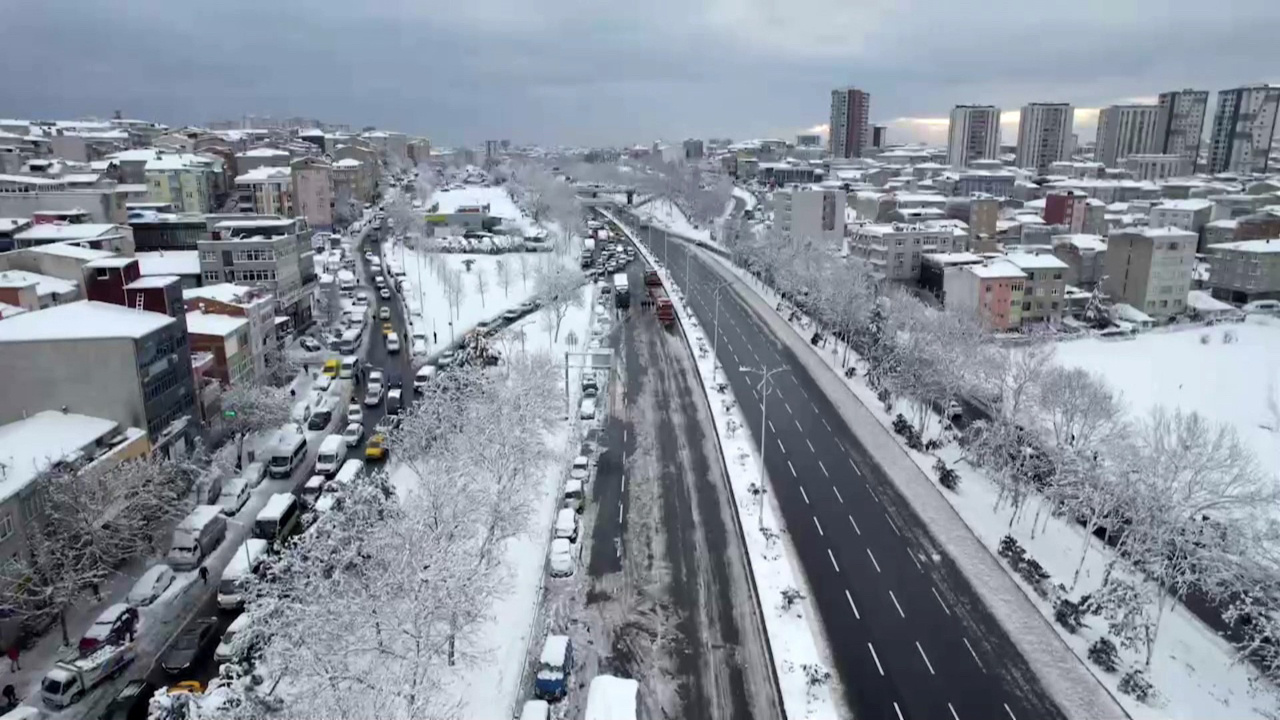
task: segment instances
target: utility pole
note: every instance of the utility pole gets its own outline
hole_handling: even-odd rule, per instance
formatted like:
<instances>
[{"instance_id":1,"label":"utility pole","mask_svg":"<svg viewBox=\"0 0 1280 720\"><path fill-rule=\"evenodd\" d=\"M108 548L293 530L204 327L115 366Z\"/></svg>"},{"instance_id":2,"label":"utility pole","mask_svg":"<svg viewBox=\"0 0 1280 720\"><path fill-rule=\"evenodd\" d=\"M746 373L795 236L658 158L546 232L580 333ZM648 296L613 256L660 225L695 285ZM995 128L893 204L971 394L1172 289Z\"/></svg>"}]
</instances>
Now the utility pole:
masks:
<instances>
[{"instance_id":1,"label":"utility pole","mask_svg":"<svg viewBox=\"0 0 1280 720\"><path fill-rule=\"evenodd\" d=\"M720 362L718 358L718 339L719 335L718 326L718 310L720 298L720 292L730 285L730 281L726 279L722 279L713 290L715 304L713 328L713 385L716 381L716 373L720 368Z\"/></svg>"},{"instance_id":2,"label":"utility pole","mask_svg":"<svg viewBox=\"0 0 1280 720\"><path fill-rule=\"evenodd\" d=\"M767 418L767 398L770 392L771 381L774 374L788 370L785 366L770 368L763 366L759 368L753 368L746 366L739 366L741 372L761 375L762 379L759 385L761 401L761 420L759 474L758 509L759 517L759 529L764 530L763 510L765 489L765 462Z\"/></svg>"}]
</instances>

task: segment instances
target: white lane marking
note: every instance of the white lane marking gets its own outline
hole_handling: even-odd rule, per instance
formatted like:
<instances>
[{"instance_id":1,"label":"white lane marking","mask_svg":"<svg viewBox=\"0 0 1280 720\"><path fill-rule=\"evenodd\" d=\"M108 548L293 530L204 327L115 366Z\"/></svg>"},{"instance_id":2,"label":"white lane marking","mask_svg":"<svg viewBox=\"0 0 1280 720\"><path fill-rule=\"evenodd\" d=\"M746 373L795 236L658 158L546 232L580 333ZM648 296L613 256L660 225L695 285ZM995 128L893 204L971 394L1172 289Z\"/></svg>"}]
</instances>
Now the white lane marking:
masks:
<instances>
[{"instance_id":1,"label":"white lane marking","mask_svg":"<svg viewBox=\"0 0 1280 720\"><path fill-rule=\"evenodd\" d=\"M785 448L782 443L780 439L781 438L775 438L777 443L779 446L782 452L785 453Z\"/></svg>"},{"instance_id":2,"label":"white lane marking","mask_svg":"<svg viewBox=\"0 0 1280 720\"><path fill-rule=\"evenodd\" d=\"M911 558L921 572L923 572L923 569L919 561L916 557L915 554L909 551L908 553Z\"/></svg>"},{"instance_id":3,"label":"white lane marking","mask_svg":"<svg viewBox=\"0 0 1280 720\"><path fill-rule=\"evenodd\" d=\"M787 408L788 412L794 414L788 403L784 401L784 405Z\"/></svg>"},{"instance_id":4,"label":"white lane marking","mask_svg":"<svg viewBox=\"0 0 1280 720\"><path fill-rule=\"evenodd\" d=\"M860 530L851 515L847 517L858 535L861 535Z\"/></svg>"},{"instance_id":5,"label":"white lane marking","mask_svg":"<svg viewBox=\"0 0 1280 720\"><path fill-rule=\"evenodd\" d=\"M885 673L872 644L868 641L868 648L869 648L878 670L882 677Z\"/></svg>"},{"instance_id":6,"label":"white lane marking","mask_svg":"<svg viewBox=\"0 0 1280 720\"><path fill-rule=\"evenodd\" d=\"M873 554L869 547L867 548L867 552L874 565L877 572L881 571L880 567Z\"/></svg>"},{"instance_id":7,"label":"white lane marking","mask_svg":"<svg viewBox=\"0 0 1280 720\"><path fill-rule=\"evenodd\" d=\"M936 674L933 667L918 640L915 643L919 652L921 655L932 676Z\"/></svg>"},{"instance_id":8,"label":"white lane marking","mask_svg":"<svg viewBox=\"0 0 1280 720\"><path fill-rule=\"evenodd\" d=\"M954 708L949 701L947 704L952 716L954 720L959 720L958 714L956 712Z\"/></svg>"},{"instance_id":9,"label":"white lane marking","mask_svg":"<svg viewBox=\"0 0 1280 720\"><path fill-rule=\"evenodd\" d=\"M824 476L829 477L829 474L822 462L823 461L819 460L818 463L824 474Z\"/></svg>"},{"instance_id":10,"label":"white lane marking","mask_svg":"<svg viewBox=\"0 0 1280 720\"><path fill-rule=\"evenodd\" d=\"M846 588L846 597L854 614L856 619L860 619L860 614L857 609L855 604L848 590Z\"/></svg>"},{"instance_id":11,"label":"white lane marking","mask_svg":"<svg viewBox=\"0 0 1280 720\"><path fill-rule=\"evenodd\" d=\"M861 476L862 474L861 472L851 458L847 458L850 464L854 469L857 474Z\"/></svg>"},{"instance_id":12,"label":"white lane marking","mask_svg":"<svg viewBox=\"0 0 1280 720\"><path fill-rule=\"evenodd\" d=\"M897 535L902 536L896 525L886 511L885 516L886 518Z\"/></svg>"},{"instance_id":13,"label":"white lane marking","mask_svg":"<svg viewBox=\"0 0 1280 720\"><path fill-rule=\"evenodd\" d=\"M791 462L792 461L787 460L788 464L790 470L793 475L793 477L798 477Z\"/></svg>"},{"instance_id":14,"label":"white lane marking","mask_svg":"<svg viewBox=\"0 0 1280 720\"><path fill-rule=\"evenodd\" d=\"M896 596L892 590L890 590L889 593L894 605L899 613L901 617L905 619L905 614L896 598Z\"/></svg>"},{"instance_id":15,"label":"white lane marking","mask_svg":"<svg viewBox=\"0 0 1280 720\"><path fill-rule=\"evenodd\" d=\"M625 495L626 485L626 477L624 473L621 478L621 492Z\"/></svg>"},{"instance_id":16,"label":"white lane marking","mask_svg":"<svg viewBox=\"0 0 1280 720\"><path fill-rule=\"evenodd\" d=\"M905 720L905 719L896 701L893 703L898 720Z\"/></svg>"},{"instance_id":17,"label":"white lane marking","mask_svg":"<svg viewBox=\"0 0 1280 720\"><path fill-rule=\"evenodd\" d=\"M828 548L828 554L832 564L838 574L840 571L839 566L831 550Z\"/></svg>"},{"instance_id":18,"label":"white lane marking","mask_svg":"<svg viewBox=\"0 0 1280 720\"><path fill-rule=\"evenodd\" d=\"M986 673L985 667L977 655L975 651L972 647L967 638L962 638L967 648L971 654L975 661L983 672Z\"/></svg>"},{"instance_id":19,"label":"white lane marking","mask_svg":"<svg viewBox=\"0 0 1280 720\"><path fill-rule=\"evenodd\" d=\"M769 424L770 431L776 435L776 430L775 430L773 425L772 425L771 421L767 421L768 426Z\"/></svg>"},{"instance_id":20,"label":"white lane marking","mask_svg":"<svg viewBox=\"0 0 1280 720\"><path fill-rule=\"evenodd\" d=\"M803 434L803 428L797 420L793 418L793 420L799 431L800 430Z\"/></svg>"},{"instance_id":21,"label":"white lane marking","mask_svg":"<svg viewBox=\"0 0 1280 720\"><path fill-rule=\"evenodd\" d=\"M821 536L825 536L821 526L815 515L813 519L815 525L818 531Z\"/></svg>"},{"instance_id":22,"label":"white lane marking","mask_svg":"<svg viewBox=\"0 0 1280 720\"><path fill-rule=\"evenodd\" d=\"M806 443L811 451L811 452L816 454L816 451L809 440L806 437Z\"/></svg>"},{"instance_id":23,"label":"white lane marking","mask_svg":"<svg viewBox=\"0 0 1280 720\"><path fill-rule=\"evenodd\" d=\"M947 614L950 615L952 614L949 608L940 596L935 587L931 589L937 600Z\"/></svg>"},{"instance_id":24,"label":"white lane marking","mask_svg":"<svg viewBox=\"0 0 1280 720\"><path fill-rule=\"evenodd\" d=\"M825 427L830 431L831 429L829 425L825 419L823 417L822 421ZM816 412L816 407L815 410Z\"/></svg>"},{"instance_id":25,"label":"white lane marking","mask_svg":"<svg viewBox=\"0 0 1280 720\"><path fill-rule=\"evenodd\" d=\"M619 509L618 518L620 523L622 522L623 518L623 504L620 500L619 505Z\"/></svg>"},{"instance_id":26,"label":"white lane marking","mask_svg":"<svg viewBox=\"0 0 1280 720\"><path fill-rule=\"evenodd\" d=\"M798 386L801 391L803 395L804 394L806 398L808 398L807 391L802 387L804 386L799 386L797 382L797 388Z\"/></svg>"},{"instance_id":27,"label":"white lane marking","mask_svg":"<svg viewBox=\"0 0 1280 720\"><path fill-rule=\"evenodd\" d=\"M1003 704L1004 708L1011 719L1012 720L1018 720L1014 714L1007 704L1007 703Z\"/></svg>"},{"instance_id":28,"label":"white lane marking","mask_svg":"<svg viewBox=\"0 0 1280 720\"><path fill-rule=\"evenodd\" d=\"M867 485L867 489L872 496L874 500L878 503L879 501L878 497L871 486Z\"/></svg>"},{"instance_id":29,"label":"white lane marking","mask_svg":"<svg viewBox=\"0 0 1280 720\"><path fill-rule=\"evenodd\" d=\"M807 496L807 494L802 485L799 488L806 503L806 504L810 504L810 502Z\"/></svg>"}]
</instances>

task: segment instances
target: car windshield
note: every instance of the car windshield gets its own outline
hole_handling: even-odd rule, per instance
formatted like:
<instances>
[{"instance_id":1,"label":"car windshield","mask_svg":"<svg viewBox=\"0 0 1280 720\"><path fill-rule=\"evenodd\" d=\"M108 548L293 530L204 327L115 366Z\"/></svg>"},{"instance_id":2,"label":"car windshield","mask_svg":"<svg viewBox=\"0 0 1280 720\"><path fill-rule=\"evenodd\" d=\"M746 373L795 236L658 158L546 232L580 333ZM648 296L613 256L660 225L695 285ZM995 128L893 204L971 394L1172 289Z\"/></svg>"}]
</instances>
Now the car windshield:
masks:
<instances>
[{"instance_id":1,"label":"car windshield","mask_svg":"<svg viewBox=\"0 0 1280 720\"><path fill-rule=\"evenodd\" d=\"M200 636L203 626L197 625L180 634L174 642L172 649L181 651L186 650L190 650L198 648L200 640Z\"/></svg>"},{"instance_id":2,"label":"car windshield","mask_svg":"<svg viewBox=\"0 0 1280 720\"><path fill-rule=\"evenodd\" d=\"M42 684L42 690L46 693L56 696L62 694L63 682L52 678L45 678Z\"/></svg>"}]
</instances>

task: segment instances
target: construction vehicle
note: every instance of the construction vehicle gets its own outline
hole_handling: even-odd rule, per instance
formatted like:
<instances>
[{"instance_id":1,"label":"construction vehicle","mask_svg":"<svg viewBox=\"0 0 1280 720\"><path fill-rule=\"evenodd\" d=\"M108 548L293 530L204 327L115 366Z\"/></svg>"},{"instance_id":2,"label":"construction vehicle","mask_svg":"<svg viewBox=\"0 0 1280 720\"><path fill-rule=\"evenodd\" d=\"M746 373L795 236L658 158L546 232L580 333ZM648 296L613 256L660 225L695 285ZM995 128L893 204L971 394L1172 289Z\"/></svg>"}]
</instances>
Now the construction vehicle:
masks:
<instances>
[{"instance_id":1,"label":"construction vehicle","mask_svg":"<svg viewBox=\"0 0 1280 720\"><path fill-rule=\"evenodd\" d=\"M675 320L674 307L664 288L661 284L648 286L650 301L654 308L656 316L665 328L670 328Z\"/></svg>"}]
</instances>

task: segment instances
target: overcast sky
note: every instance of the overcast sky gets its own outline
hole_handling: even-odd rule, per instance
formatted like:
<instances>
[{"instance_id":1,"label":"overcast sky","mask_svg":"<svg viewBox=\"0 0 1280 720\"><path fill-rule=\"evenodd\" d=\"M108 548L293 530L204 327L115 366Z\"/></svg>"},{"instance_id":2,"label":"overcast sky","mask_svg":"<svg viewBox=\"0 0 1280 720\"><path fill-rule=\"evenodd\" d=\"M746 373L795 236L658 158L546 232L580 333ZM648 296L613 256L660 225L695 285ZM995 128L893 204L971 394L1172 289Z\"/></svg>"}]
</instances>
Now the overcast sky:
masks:
<instances>
[{"instance_id":1,"label":"overcast sky","mask_svg":"<svg viewBox=\"0 0 1280 720\"><path fill-rule=\"evenodd\" d=\"M850 84L872 93L871 120L891 125L890 140L944 141L946 115L955 103L996 104L1008 112L1029 101L1063 101L1091 109L1184 87L1215 90L1247 83L1280 81L1280 3L1275 0L1083 0L1052 7L1016 0L958 3L950 0L262 0L12 0L0 49L0 115L52 119L122 112L179 126L253 114L281 117L296 115L425 135L441 146L504 137L520 143L616 144L688 137L785 137L828 120L830 89ZM1083 141L1094 137L1093 113L1080 112L1076 129ZM1011 141L1017 120L1004 133Z\"/></svg>"}]
</instances>

